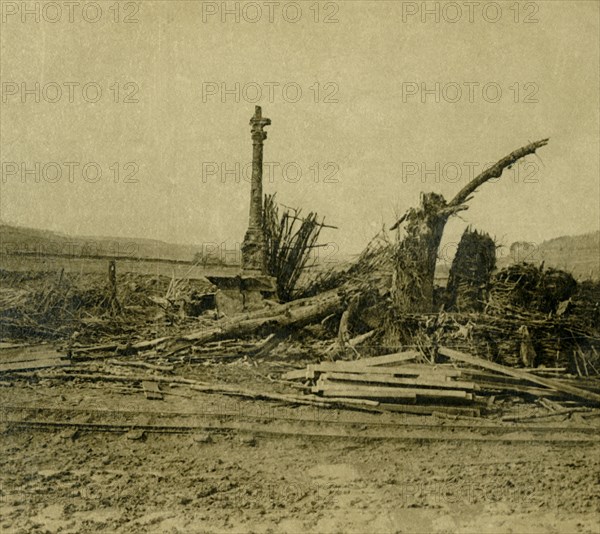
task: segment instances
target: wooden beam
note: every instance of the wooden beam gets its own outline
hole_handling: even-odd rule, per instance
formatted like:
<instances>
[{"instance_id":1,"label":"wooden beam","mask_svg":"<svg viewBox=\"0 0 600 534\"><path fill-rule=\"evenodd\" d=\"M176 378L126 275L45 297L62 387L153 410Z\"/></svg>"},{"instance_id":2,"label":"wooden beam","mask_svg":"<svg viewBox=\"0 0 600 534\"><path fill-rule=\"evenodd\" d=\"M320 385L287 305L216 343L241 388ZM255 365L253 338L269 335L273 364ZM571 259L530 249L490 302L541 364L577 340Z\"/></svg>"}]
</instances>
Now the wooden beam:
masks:
<instances>
[{"instance_id":1,"label":"wooden beam","mask_svg":"<svg viewBox=\"0 0 600 534\"><path fill-rule=\"evenodd\" d=\"M433 366L425 364L417 364L413 365L407 365L392 367L377 367L377 373L401 376L453 377L461 377L461 371L456 369L451 369L437 368ZM315 373L330 372L345 372L354 373L364 371L364 368L357 367L354 362L325 362L315 365L308 365L306 377L308 379L313 378Z\"/></svg>"},{"instance_id":2,"label":"wooden beam","mask_svg":"<svg viewBox=\"0 0 600 534\"><path fill-rule=\"evenodd\" d=\"M381 356L359 359L352 362L358 366L356 367L367 367L384 365L415 360L420 354L418 351L405 351Z\"/></svg>"},{"instance_id":3,"label":"wooden beam","mask_svg":"<svg viewBox=\"0 0 600 534\"><path fill-rule=\"evenodd\" d=\"M316 386L312 388L312 393L319 393L325 397L341 397L367 399L379 398L383 398L408 401L412 403L416 403L416 394L412 391L399 388L371 388L367 390L363 388L340 388L336 386L328 386L326 387ZM386 391L386 389L392 390L394 391Z\"/></svg>"},{"instance_id":4,"label":"wooden beam","mask_svg":"<svg viewBox=\"0 0 600 534\"><path fill-rule=\"evenodd\" d=\"M312 393L322 392L326 396L340 396L364 398L411 398L422 397L462 399L472 400L472 394L466 392L461 390L445 390L413 388L406 388L341 384L335 384L322 381L312 388Z\"/></svg>"},{"instance_id":5,"label":"wooden beam","mask_svg":"<svg viewBox=\"0 0 600 534\"><path fill-rule=\"evenodd\" d=\"M549 378L541 377L532 374L518 369L508 367L448 348L440 347L439 353L452 359L501 373L564 393L568 395L589 401L600 405L600 394L595 393L570 385L565 384Z\"/></svg>"},{"instance_id":6,"label":"wooden beam","mask_svg":"<svg viewBox=\"0 0 600 534\"><path fill-rule=\"evenodd\" d=\"M560 396L562 393L547 389L510 383L494 382L477 381L477 384L481 390L493 392L504 391L508 391L522 393L539 397Z\"/></svg>"},{"instance_id":7,"label":"wooden beam","mask_svg":"<svg viewBox=\"0 0 600 534\"><path fill-rule=\"evenodd\" d=\"M0 348L0 361L4 364L20 362L27 362L39 360L49 360L51 359L65 357L65 353L56 350L48 345L32 345L34 346Z\"/></svg>"},{"instance_id":8,"label":"wooden beam","mask_svg":"<svg viewBox=\"0 0 600 534\"><path fill-rule=\"evenodd\" d=\"M444 376L438 379L425 377L409 378L399 378L385 374L373 373L340 373L332 372L322 374L321 378L331 382L345 383L352 382L363 382L413 386L418 386L423 387L428 386L443 389L466 389L470 390L479 389L477 385L472 382L446 380Z\"/></svg>"},{"instance_id":9,"label":"wooden beam","mask_svg":"<svg viewBox=\"0 0 600 534\"><path fill-rule=\"evenodd\" d=\"M159 371L170 372L174 370L174 366L170 365L163 365L151 364L146 362L140 361L121 361L113 359L108 359L107 362L112 365L129 367L144 368Z\"/></svg>"},{"instance_id":10,"label":"wooden beam","mask_svg":"<svg viewBox=\"0 0 600 534\"><path fill-rule=\"evenodd\" d=\"M292 380L305 379L307 374L307 370L308 369L305 368L301 369L297 369L287 372L282 375L282 379L287 380Z\"/></svg>"},{"instance_id":11,"label":"wooden beam","mask_svg":"<svg viewBox=\"0 0 600 534\"><path fill-rule=\"evenodd\" d=\"M39 359L29 361L15 362L0 364L0 373L16 371L22 371L46 368L71 366L70 360L54 359Z\"/></svg>"},{"instance_id":12,"label":"wooden beam","mask_svg":"<svg viewBox=\"0 0 600 534\"><path fill-rule=\"evenodd\" d=\"M365 406L375 407L381 404L377 401L370 400L364 399L350 398L338 397L333 397L325 398L314 395L305 395L306 399L313 400L321 402L329 403L352 404L350 405Z\"/></svg>"}]
</instances>

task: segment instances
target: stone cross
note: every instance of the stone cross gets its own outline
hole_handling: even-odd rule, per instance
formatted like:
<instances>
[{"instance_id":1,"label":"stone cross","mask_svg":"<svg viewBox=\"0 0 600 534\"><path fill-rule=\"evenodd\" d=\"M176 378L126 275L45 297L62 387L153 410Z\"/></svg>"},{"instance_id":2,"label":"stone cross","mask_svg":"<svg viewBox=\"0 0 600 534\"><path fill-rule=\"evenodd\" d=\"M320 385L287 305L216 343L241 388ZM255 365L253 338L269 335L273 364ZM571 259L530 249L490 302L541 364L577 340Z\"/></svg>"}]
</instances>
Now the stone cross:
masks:
<instances>
[{"instance_id":1,"label":"stone cross","mask_svg":"<svg viewBox=\"0 0 600 534\"><path fill-rule=\"evenodd\" d=\"M262 128L271 124L271 120L262 116L262 110L260 106L255 106L255 115L250 119L251 135L253 142L253 152L249 225L242 246L242 270L255 273L266 274L266 255L264 235L262 226L263 222L262 176L263 166L263 143L268 134Z\"/></svg>"}]
</instances>

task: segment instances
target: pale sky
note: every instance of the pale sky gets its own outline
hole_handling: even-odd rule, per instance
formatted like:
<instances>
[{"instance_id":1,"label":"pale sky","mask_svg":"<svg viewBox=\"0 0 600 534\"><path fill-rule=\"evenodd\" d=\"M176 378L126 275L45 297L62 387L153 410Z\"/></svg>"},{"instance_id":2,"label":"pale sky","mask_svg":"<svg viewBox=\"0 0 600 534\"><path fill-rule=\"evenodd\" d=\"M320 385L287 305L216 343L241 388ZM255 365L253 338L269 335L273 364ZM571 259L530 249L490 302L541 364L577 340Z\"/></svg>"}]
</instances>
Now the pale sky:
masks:
<instances>
[{"instance_id":1,"label":"pale sky","mask_svg":"<svg viewBox=\"0 0 600 534\"><path fill-rule=\"evenodd\" d=\"M517 13L514 1L496 3L490 8L474 7L471 23L466 3L426 2L441 12L421 19L423 2L358 1L321 3L316 23L315 2L299 2L301 15L289 1L271 5L273 21L269 21L269 3L226 3L232 10L239 9L239 23L231 13L222 22L221 2L143 0L136 14L132 2L121 2L118 23L114 0L97 2L104 10L74 8L71 23L67 4L59 1L48 7L41 2L39 21L29 14L23 23L20 2L1 1L1 155L3 167L0 202L1 220L71 234L151 238L186 244L242 240L246 228L250 185L247 181L207 173L214 164L232 169L250 163L252 151L249 122L256 102L270 120L264 160L276 164L272 184L265 175L265 192L276 192L281 203L317 212L340 229L323 233L323 241L336 242L342 253L356 253L381 227L418 202L420 191L436 190L450 199L464 184L470 172L531 141L550 136L550 144L497 183L485 185L473 198L470 209L448 224L445 241L457 240L468 223L507 244L519 239L535 242L562 235L584 233L600 229L599 63L599 1L550 1L522 3ZM88 161L99 165L103 175L97 183L87 183L80 170ZM47 182L41 172L21 177L21 164L34 170L38 161L51 181L59 163L63 174L55 184ZM122 183L130 161L137 164L136 183ZM78 163L72 182L65 162ZM137 102L121 103L132 91ZM35 102L35 82L40 84L39 102ZM458 169L463 173L458 183L451 183ZM332 184L322 181L335 170ZM119 165L119 183L115 183L116 161ZM298 168L303 175L293 184Z\"/></svg>"}]
</instances>

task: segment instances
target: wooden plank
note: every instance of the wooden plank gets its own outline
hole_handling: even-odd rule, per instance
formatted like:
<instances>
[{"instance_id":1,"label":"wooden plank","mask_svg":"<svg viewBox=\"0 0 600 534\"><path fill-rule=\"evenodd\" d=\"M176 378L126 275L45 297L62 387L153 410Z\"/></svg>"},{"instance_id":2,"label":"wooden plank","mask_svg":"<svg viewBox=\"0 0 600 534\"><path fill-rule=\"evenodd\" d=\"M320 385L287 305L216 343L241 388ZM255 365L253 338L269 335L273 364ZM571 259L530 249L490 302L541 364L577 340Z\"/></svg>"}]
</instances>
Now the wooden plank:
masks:
<instances>
[{"instance_id":1,"label":"wooden plank","mask_svg":"<svg viewBox=\"0 0 600 534\"><path fill-rule=\"evenodd\" d=\"M381 391L366 391L353 388L349 389L332 387L322 388L316 386L312 388L312 393L319 393L325 397L341 397L367 399L380 398L386 398L398 400L402 400L415 403L416 399L416 393L401 389L398 391L389 392Z\"/></svg>"},{"instance_id":2,"label":"wooden plank","mask_svg":"<svg viewBox=\"0 0 600 534\"><path fill-rule=\"evenodd\" d=\"M461 371L454 369L438 369L433 366L427 365L404 365L406 366L388 367L377 367L377 373L399 376L457 377L461 377ZM314 378L315 373L332 372L346 372L351 373L362 372L366 369L359 369L351 362L323 362L316 365L308 365L307 370L306 379Z\"/></svg>"},{"instance_id":3,"label":"wooden plank","mask_svg":"<svg viewBox=\"0 0 600 534\"><path fill-rule=\"evenodd\" d=\"M530 388L534 391L541 391L541 389L525 384L523 380L519 378L515 378L507 375L499 374L468 368L460 368L465 378L473 381L482 386L488 387L492 389L502 389L526 392L526 388ZM559 379L555 378L559 383L565 379ZM557 393L549 390L547 391L551 394L555 394ZM593 389L591 388L587 388L587 385L580 383L587 389ZM518 370L525 370L521 368Z\"/></svg>"},{"instance_id":4,"label":"wooden plank","mask_svg":"<svg viewBox=\"0 0 600 534\"><path fill-rule=\"evenodd\" d=\"M555 378L554 381L559 384L563 383L569 385L573 385L576 387L580 387L584 389L598 393L600 393L600 380L589 377L580 377L576 378Z\"/></svg>"},{"instance_id":5,"label":"wooden plank","mask_svg":"<svg viewBox=\"0 0 600 534\"><path fill-rule=\"evenodd\" d=\"M408 364L391 367L368 367L363 369L359 372L365 372L388 373L391 369L391 374L397 375L416 376L421 376L457 378L462 376L462 371L458 369L450 367L433 366L428 364L412 364Z\"/></svg>"},{"instance_id":6,"label":"wooden plank","mask_svg":"<svg viewBox=\"0 0 600 534\"><path fill-rule=\"evenodd\" d=\"M479 384L480 381L487 382L496 382L500 384L506 384L523 385L523 380L501 374L492 373L480 370L473 369L461 368L461 370L464 376L472 380L476 380Z\"/></svg>"},{"instance_id":7,"label":"wooden plank","mask_svg":"<svg viewBox=\"0 0 600 534\"><path fill-rule=\"evenodd\" d=\"M58 367L70 366L71 362L68 360L55 359L40 359L36 360L6 363L0 364L0 373L4 372L21 371L45 368Z\"/></svg>"},{"instance_id":8,"label":"wooden plank","mask_svg":"<svg viewBox=\"0 0 600 534\"><path fill-rule=\"evenodd\" d=\"M350 362L360 367L368 367L392 364L395 363L400 363L416 359L421 354L417 351L407 351L379 356L376 357L364 358Z\"/></svg>"},{"instance_id":9,"label":"wooden plank","mask_svg":"<svg viewBox=\"0 0 600 534\"><path fill-rule=\"evenodd\" d=\"M64 352L59 352L48 345L29 345L31 346L7 348L0 350L0 362L3 364L21 362L26 362L40 360L47 360L64 357L66 356Z\"/></svg>"},{"instance_id":10,"label":"wooden plank","mask_svg":"<svg viewBox=\"0 0 600 534\"><path fill-rule=\"evenodd\" d=\"M4 342L0 342L0 351L3 351L7 349L11 349L27 347L32 346L28 343L16 343Z\"/></svg>"},{"instance_id":11,"label":"wooden plank","mask_svg":"<svg viewBox=\"0 0 600 534\"><path fill-rule=\"evenodd\" d=\"M322 362L319 364L310 364L304 369L295 369L287 372L282 375L282 379L289 380L293 380L312 379L317 374L324 372L350 373L375 372L379 374L397 375L404 376L414 376L441 377L460 377L463 371L449 366L420 364L409 364L401 366L391 367L376 367L376 370L371 371L368 365L356 365L364 360L351 361ZM379 358L386 358L391 354L384 357L376 357Z\"/></svg>"},{"instance_id":12,"label":"wooden plank","mask_svg":"<svg viewBox=\"0 0 600 534\"><path fill-rule=\"evenodd\" d=\"M339 373L334 372L321 374L321 377L331 382L364 382L388 384L416 386L429 386L444 389L466 389L471 390L478 389L478 385L472 382L447 380L445 377L435 378L422 377L412 378L399 378L385 374L373 373Z\"/></svg>"},{"instance_id":13,"label":"wooden plank","mask_svg":"<svg viewBox=\"0 0 600 534\"><path fill-rule=\"evenodd\" d=\"M522 370L511 368L479 358L451 349L440 347L439 353L450 358L501 373L558 391L565 393L572 396L590 401L600 405L600 394L595 393L548 378L537 376Z\"/></svg>"},{"instance_id":14,"label":"wooden plank","mask_svg":"<svg viewBox=\"0 0 600 534\"><path fill-rule=\"evenodd\" d=\"M376 386L370 386L343 384L337 384L321 381L311 389L313 393L322 392L327 396L339 396L373 398L407 398L416 397L435 398L464 399L471 400L473 395L461 390L443 390L433 389L403 388Z\"/></svg>"},{"instance_id":15,"label":"wooden plank","mask_svg":"<svg viewBox=\"0 0 600 534\"><path fill-rule=\"evenodd\" d=\"M335 403L348 404L360 406L366 406L375 407L379 405L379 402L371 400L354 398L337 397L333 397L325 398L314 395L306 395L307 399L317 400L318 401L328 403Z\"/></svg>"},{"instance_id":16,"label":"wooden plank","mask_svg":"<svg viewBox=\"0 0 600 534\"><path fill-rule=\"evenodd\" d=\"M555 396L560 396L561 393L552 390L523 385L509 383L477 381L477 384L481 390L496 391L508 391L532 395L540 397Z\"/></svg>"},{"instance_id":17,"label":"wooden plank","mask_svg":"<svg viewBox=\"0 0 600 534\"><path fill-rule=\"evenodd\" d=\"M163 400L163 395L161 391L157 382L149 381L142 381L142 385L146 398L150 400Z\"/></svg>"},{"instance_id":18,"label":"wooden plank","mask_svg":"<svg viewBox=\"0 0 600 534\"><path fill-rule=\"evenodd\" d=\"M304 368L303 369L299 369L290 371L282 375L283 380L291 380L306 379L307 375L307 370L308 369Z\"/></svg>"},{"instance_id":19,"label":"wooden plank","mask_svg":"<svg viewBox=\"0 0 600 534\"><path fill-rule=\"evenodd\" d=\"M166 372L170 372L174 370L174 366L170 365L163 365L151 364L146 362L140 361L121 361L113 359L110 359L106 362L112 365L120 366L141 368L145 368L153 370Z\"/></svg>"},{"instance_id":20,"label":"wooden plank","mask_svg":"<svg viewBox=\"0 0 600 534\"><path fill-rule=\"evenodd\" d=\"M540 398L540 403L546 407L548 409L553 412L559 411L564 409L564 407L558 403L550 400L548 399L542 398L541 400Z\"/></svg>"}]
</instances>

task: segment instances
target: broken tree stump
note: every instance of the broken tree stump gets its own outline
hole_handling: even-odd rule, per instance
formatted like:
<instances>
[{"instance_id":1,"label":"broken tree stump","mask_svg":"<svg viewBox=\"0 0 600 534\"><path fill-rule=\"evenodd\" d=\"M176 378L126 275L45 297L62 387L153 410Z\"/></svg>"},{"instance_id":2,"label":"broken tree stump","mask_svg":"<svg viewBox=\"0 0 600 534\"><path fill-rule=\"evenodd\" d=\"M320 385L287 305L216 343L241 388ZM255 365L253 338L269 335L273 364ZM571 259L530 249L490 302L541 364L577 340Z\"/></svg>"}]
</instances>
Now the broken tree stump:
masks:
<instances>
[{"instance_id":1,"label":"broken tree stump","mask_svg":"<svg viewBox=\"0 0 600 534\"><path fill-rule=\"evenodd\" d=\"M421 205L417 208L412 208L389 229L396 230L403 224L404 236L400 238L394 250L394 258L396 266L396 283L393 289L394 302L400 312L425 313L433 311L433 294L435 269L440 243L446 223L450 217L468 208L467 203L478 188L491 179L500 177L504 169L549 143L547 138L525 146L514 151L480 174L471 181L448 203L442 195L432 192L421 195Z\"/></svg>"}]
</instances>

